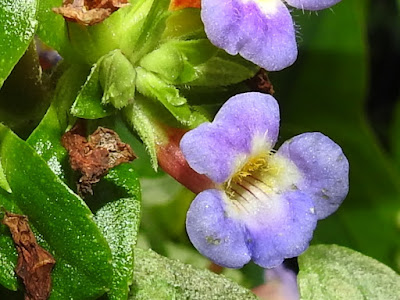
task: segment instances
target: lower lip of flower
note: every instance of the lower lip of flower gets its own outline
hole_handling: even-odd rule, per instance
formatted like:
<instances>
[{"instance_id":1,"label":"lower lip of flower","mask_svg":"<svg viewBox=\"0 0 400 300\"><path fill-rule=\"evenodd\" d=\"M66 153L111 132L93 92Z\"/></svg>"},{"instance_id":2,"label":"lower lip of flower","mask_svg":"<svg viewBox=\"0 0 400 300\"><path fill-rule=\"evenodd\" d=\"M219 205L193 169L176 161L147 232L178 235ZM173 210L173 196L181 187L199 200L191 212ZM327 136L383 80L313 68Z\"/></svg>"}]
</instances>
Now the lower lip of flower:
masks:
<instances>
[{"instance_id":1,"label":"lower lip of flower","mask_svg":"<svg viewBox=\"0 0 400 300\"><path fill-rule=\"evenodd\" d=\"M300 172L293 162L286 158L277 154L272 151L268 152L266 151L253 156L227 181L222 186L226 196L225 201L227 205L227 213L229 217L240 218L252 216L265 209L276 207L276 201L279 201L279 196L289 191L298 190L297 184L303 179Z\"/></svg>"}]
</instances>

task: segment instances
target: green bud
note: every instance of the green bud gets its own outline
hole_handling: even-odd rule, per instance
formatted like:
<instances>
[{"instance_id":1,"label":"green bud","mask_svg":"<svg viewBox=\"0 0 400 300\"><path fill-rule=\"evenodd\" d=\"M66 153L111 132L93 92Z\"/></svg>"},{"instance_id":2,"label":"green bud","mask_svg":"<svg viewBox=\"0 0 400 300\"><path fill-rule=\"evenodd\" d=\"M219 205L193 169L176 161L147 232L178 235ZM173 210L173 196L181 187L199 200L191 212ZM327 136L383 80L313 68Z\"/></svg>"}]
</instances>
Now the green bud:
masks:
<instances>
[{"instance_id":1,"label":"green bud","mask_svg":"<svg viewBox=\"0 0 400 300\"><path fill-rule=\"evenodd\" d=\"M71 110L71 114L79 118L92 119L102 118L109 115L113 113L113 107L108 105L106 106L101 104L101 101L103 92L100 84L99 77L99 67L102 59L101 59L92 67L91 72L72 106Z\"/></svg>"},{"instance_id":2,"label":"green bud","mask_svg":"<svg viewBox=\"0 0 400 300\"><path fill-rule=\"evenodd\" d=\"M206 39L201 39L197 40L190 40L186 41L176 40L172 40L163 44L157 49L145 56L140 62L140 66L157 74L166 81L173 84L187 84L197 79L202 75L197 72L197 67L205 63L213 57L217 53L218 49L214 46Z\"/></svg>"},{"instance_id":3,"label":"green bud","mask_svg":"<svg viewBox=\"0 0 400 300\"><path fill-rule=\"evenodd\" d=\"M103 90L102 103L106 104L110 103L119 110L124 107L135 97L135 87L136 71L128 59L122 54L120 50L114 50L101 59L99 70L99 78L101 86Z\"/></svg>"},{"instance_id":4,"label":"green bud","mask_svg":"<svg viewBox=\"0 0 400 300\"><path fill-rule=\"evenodd\" d=\"M179 90L174 86L167 83L151 72L149 72L140 67L136 68L137 74L136 86L138 91L139 92L147 97L160 101L172 114L178 121L187 126L194 126L206 121L207 119L188 105L186 99L180 95Z\"/></svg>"}]
</instances>

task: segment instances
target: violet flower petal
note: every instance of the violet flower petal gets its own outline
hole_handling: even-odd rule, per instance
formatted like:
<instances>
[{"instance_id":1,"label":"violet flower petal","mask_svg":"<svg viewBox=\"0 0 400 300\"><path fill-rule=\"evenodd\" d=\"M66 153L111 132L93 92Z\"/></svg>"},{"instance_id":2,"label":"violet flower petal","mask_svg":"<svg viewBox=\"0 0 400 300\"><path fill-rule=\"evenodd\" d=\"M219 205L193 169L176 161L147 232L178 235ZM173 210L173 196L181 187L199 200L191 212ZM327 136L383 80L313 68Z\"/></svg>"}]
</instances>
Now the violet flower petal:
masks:
<instances>
[{"instance_id":1,"label":"violet flower petal","mask_svg":"<svg viewBox=\"0 0 400 300\"><path fill-rule=\"evenodd\" d=\"M261 147L270 151L277 139L279 131L279 110L278 103L272 96L254 92L237 95L229 99L222 107L212 123L204 123L184 135L180 143L181 149L190 166L197 172L207 176L217 183L223 183L235 172L239 169L241 164L244 163L247 157L251 152L255 151L254 147Z\"/></svg>"},{"instance_id":2,"label":"violet flower petal","mask_svg":"<svg viewBox=\"0 0 400 300\"><path fill-rule=\"evenodd\" d=\"M279 0L260 1L254 0L202 0L201 5L202 9L201 14L207 36L212 43L232 55L239 54L246 59L270 71L277 71L287 67L294 63L297 57L297 46L295 36L295 32L291 16L286 6Z\"/></svg>"},{"instance_id":3,"label":"violet flower petal","mask_svg":"<svg viewBox=\"0 0 400 300\"><path fill-rule=\"evenodd\" d=\"M317 10L321 10L332 6L336 4L342 0L284 0L291 6L299 9L308 10L313 10L311 11Z\"/></svg>"},{"instance_id":4,"label":"violet flower petal","mask_svg":"<svg viewBox=\"0 0 400 300\"><path fill-rule=\"evenodd\" d=\"M187 232L192 243L198 251L219 265L231 268L239 268L250 261L250 254L245 241L245 237L243 227L237 222L229 218L225 214L225 204L223 198L225 196L223 192L218 190L213 189L204 191L197 195L190 207L187 214L186 226Z\"/></svg>"},{"instance_id":5,"label":"violet flower petal","mask_svg":"<svg viewBox=\"0 0 400 300\"><path fill-rule=\"evenodd\" d=\"M314 202L317 218L321 219L325 218L336 211L348 193L348 183L349 164L347 159L338 145L326 136L318 132L311 132L298 135L287 141L280 147L277 154L288 157L299 169L303 173L304 181L298 185L299 189L310 196Z\"/></svg>"},{"instance_id":6,"label":"violet flower petal","mask_svg":"<svg viewBox=\"0 0 400 300\"><path fill-rule=\"evenodd\" d=\"M252 260L257 264L265 268L270 268L275 267L281 264L285 258L291 258L299 255L307 249L317 223L317 218L314 212L314 206L313 201L307 196L298 190L288 192L281 194L271 195L267 201L265 210L258 210L256 214L251 214L243 221L248 231L251 241L249 244L252 254Z\"/></svg>"}]
</instances>

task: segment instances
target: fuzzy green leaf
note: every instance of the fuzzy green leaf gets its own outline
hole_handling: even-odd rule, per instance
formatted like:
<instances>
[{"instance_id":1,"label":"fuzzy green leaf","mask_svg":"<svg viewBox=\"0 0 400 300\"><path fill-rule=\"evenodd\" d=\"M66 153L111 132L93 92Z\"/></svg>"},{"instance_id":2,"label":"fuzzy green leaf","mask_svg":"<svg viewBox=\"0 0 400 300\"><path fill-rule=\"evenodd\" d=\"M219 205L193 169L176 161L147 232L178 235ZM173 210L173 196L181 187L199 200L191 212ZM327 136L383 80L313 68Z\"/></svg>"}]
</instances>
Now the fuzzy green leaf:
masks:
<instances>
[{"instance_id":1,"label":"fuzzy green leaf","mask_svg":"<svg viewBox=\"0 0 400 300\"><path fill-rule=\"evenodd\" d=\"M38 23L36 19L37 1L35 0L2 0L0 3L0 81L0 87L11 72L13 68L22 56L28 47L34 35Z\"/></svg>"},{"instance_id":2,"label":"fuzzy green leaf","mask_svg":"<svg viewBox=\"0 0 400 300\"><path fill-rule=\"evenodd\" d=\"M118 300L127 299L129 287L132 283L133 273L133 257L140 220L140 187L138 178L130 164L123 164L109 171L109 173L94 188L95 201L105 203L95 214L95 220L100 229L103 233L110 246L112 255L113 277L113 281L108 295L109 299Z\"/></svg>"},{"instance_id":3,"label":"fuzzy green leaf","mask_svg":"<svg viewBox=\"0 0 400 300\"><path fill-rule=\"evenodd\" d=\"M156 133L157 129L154 122L155 121L152 116L155 112L147 102L152 101L149 99L147 99L142 96L138 95L133 103L124 109L124 115L128 122L136 131L146 147L146 149L149 154L152 166L154 170L157 170L158 165L156 148L157 142L159 138L159 134Z\"/></svg>"},{"instance_id":4,"label":"fuzzy green leaf","mask_svg":"<svg viewBox=\"0 0 400 300\"><path fill-rule=\"evenodd\" d=\"M135 92L135 86L136 72L129 60L124 56L120 50L114 50L102 58L100 63L99 76L100 83L103 90L102 104L106 104L110 103L118 109L125 107L134 98Z\"/></svg>"},{"instance_id":5,"label":"fuzzy green leaf","mask_svg":"<svg viewBox=\"0 0 400 300\"><path fill-rule=\"evenodd\" d=\"M112 106L106 106L101 103L103 93L99 79L99 68L102 59L101 59L93 66L90 74L78 95L71 109L71 113L75 116L80 118L89 119L96 119L105 117L113 113Z\"/></svg>"},{"instance_id":6,"label":"fuzzy green leaf","mask_svg":"<svg viewBox=\"0 0 400 300\"><path fill-rule=\"evenodd\" d=\"M309 247L306 253L299 257L299 263L300 271L298 277L298 281L301 295L301 299L311 299L328 300L332 299L355 300L361 299L378 300L391 300L399 298L400 284L400 276L387 266L367 256L347 248L334 245L318 245Z\"/></svg>"},{"instance_id":7,"label":"fuzzy green leaf","mask_svg":"<svg viewBox=\"0 0 400 300\"><path fill-rule=\"evenodd\" d=\"M195 111L186 103L186 99L180 95L179 90L175 87L165 82L152 72L149 72L140 67L136 68L137 74L137 89L139 92L147 97L160 101L171 113L178 121L187 126L195 126L203 122L208 121L201 114Z\"/></svg>"},{"instance_id":8,"label":"fuzzy green leaf","mask_svg":"<svg viewBox=\"0 0 400 300\"><path fill-rule=\"evenodd\" d=\"M248 290L227 279L223 276L219 276L207 270L201 270L174 260L171 260L161 256L150 250L146 251L136 247L135 252L135 261L134 282L129 300L149 300L178 299L221 299L232 300L257 299L255 295Z\"/></svg>"},{"instance_id":9,"label":"fuzzy green leaf","mask_svg":"<svg viewBox=\"0 0 400 300\"><path fill-rule=\"evenodd\" d=\"M46 162L52 171L62 179L65 179L65 170L70 169L64 165L68 163L66 150L61 143L61 138L68 126L72 124L75 119L69 113L70 108L80 89L84 82L89 69L78 65L74 65L67 70L59 80L54 94L52 103L43 119L38 126L29 137L27 141Z\"/></svg>"},{"instance_id":10,"label":"fuzzy green leaf","mask_svg":"<svg viewBox=\"0 0 400 300\"><path fill-rule=\"evenodd\" d=\"M157 49L147 55L140 61L140 65L147 70L155 73L168 82L174 84L179 84L188 83L202 76L196 71L196 66L206 62L215 55L218 49L214 46L206 39L201 39L199 40L190 40L184 41L176 40L172 40L163 44Z\"/></svg>"},{"instance_id":11,"label":"fuzzy green leaf","mask_svg":"<svg viewBox=\"0 0 400 300\"><path fill-rule=\"evenodd\" d=\"M220 50L211 44L208 39L200 39L196 40L172 40L163 44L157 49L147 55L140 61L140 65L147 70L156 73L165 81L172 84L198 85L207 86L221 86L239 83L255 75L259 68L255 65L245 60L239 56L231 56Z\"/></svg>"},{"instance_id":12,"label":"fuzzy green leaf","mask_svg":"<svg viewBox=\"0 0 400 300\"><path fill-rule=\"evenodd\" d=\"M44 160L25 142L20 139L7 128L0 124L0 158L10 186L13 192L9 194L0 189L0 206L11 212L27 215L40 244L54 256L56 264L52 273L53 287L50 299L80 299L93 298L102 294L110 287L112 279L111 254L108 244L94 222L92 213L83 201L68 188L50 169ZM3 256L3 249L1 253L3 266L15 268L15 259L7 255ZM3 245L8 238L8 243L12 243L10 234L2 228L0 241ZM1 275L0 280L6 281ZM10 258L4 261L4 257Z\"/></svg>"},{"instance_id":13,"label":"fuzzy green leaf","mask_svg":"<svg viewBox=\"0 0 400 300\"><path fill-rule=\"evenodd\" d=\"M190 83L191 85L202 86L210 86L215 87L220 86L224 86L238 83L248 79L254 76L260 68L252 63L244 59L238 55L233 57L222 50L219 50L216 55L211 58L204 63L195 67L198 77Z\"/></svg>"},{"instance_id":14,"label":"fuzzy green leaf","mask_svg":"<svg viewBox=\"0 0 400 300\"><path fill-rule=\"evenodd\" d=\"M147 2L152 4L151 8L148 12L144 23L143 24L140 35L134 36L134 40L130 44L126 44L131 39L124 39L124 41L127 46L131 47L132 51L126 52L129 59L133 64L137 63L142 57L154 49L160 41L161 36L165 29L167 17L170 15L168 8L170 0L147 0ZM133 17L137 17L137 14ZM125 29L125 26L121 28ZM122 50L125 48L121 48Z\"/></svg>"}]
</instances>

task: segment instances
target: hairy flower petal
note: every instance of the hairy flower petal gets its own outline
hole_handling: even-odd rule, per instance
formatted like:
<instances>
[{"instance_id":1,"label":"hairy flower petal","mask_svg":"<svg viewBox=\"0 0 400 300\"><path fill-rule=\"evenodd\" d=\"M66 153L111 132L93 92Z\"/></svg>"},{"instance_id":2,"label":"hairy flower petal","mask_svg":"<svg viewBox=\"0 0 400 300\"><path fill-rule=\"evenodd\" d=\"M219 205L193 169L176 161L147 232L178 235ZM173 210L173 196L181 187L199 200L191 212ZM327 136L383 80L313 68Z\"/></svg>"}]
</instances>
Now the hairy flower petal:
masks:
<instances>
[{"instance_id":1,"label":"hairy flower petal","mask_svg":"<svg viewBox=\"0 0 400 300\"><path fill-rule=\"evenodd\" d=\"M321 10L332 6L341 1L342 0L285 0L290 6L301 9L308 10Z\"/></svg>"},{"instance_id":2,"label":"hairy flower petal","mask_svg":"<svg viewBox=\"0 0 400 300\"><path fill-rule=\"evenodd\" d=\"M189 237L191 241L198 251L218 264L225 267L235 268L239 268L250 261L250 254L245 241L244 231L241 225L233 220L226 217L225 211L224 194L222 191L211 189L213 190L207 190L198 194L194 201L193 201L187 214L186 226Z\"/></svg>"},{"instance_id":3,"label":"hairy flower petal","mask_svg":"<svg viewBox=\"0 0 400 300\"><path fill-rule=\"evenodd\" d=\"M265 149L270 150L275 143L278 136L279 128L279 108L275 99L269 95L258 93L244 93L232 97L220 110L212 123L205 123L185 134L181 141L180 146L185 157L191 167L197 172L207 176L217 183L222 183L230 177L253 150L253 148L261 143Z\"/></svg>"},{"instance_id":4,"label":"hairy flower petal","mask_svg":"<svg viewBox=\"0 0 400 300\"><path fill-rule=\"evenodd\" d=\"M348 193L348 182L349 164L347 159L338 145L326 136L318 132L300 134L285 142L278 151L278 154L288 157L298 168L303 173L304 181L297 187L301 190L309 195L314 201L316 214L319 220L325 218L336 211Z\"/></svg>"},{"instance_id":5,"label":"hairy flower petal","mask_svg":"<svg viewBox=\"0 0 400 300\"><path fill-rule=\"evenodd\" d=\"M244 221L251 240L250 245L252 256L252 260L257 264L265 268L270 268L275 267L282 263L284 259L299 255L306 250L312 237L317 222L317 218L314 212L314 205L311 199L306 195L299 191L291 191L284 194L270 196L266 201L271 203L266 203L266 209L250 214Z\"/></svg>"},{"instance_id":6,"label":"hairy flower petal","mask_svg":"<svg viewBox=\"0 0 400 300\"><path fill-rule=\"evenodd\" d=\"M202 0L201 6L202 6L201 16L204 24L206 33L211 42L218 47L223 49L232 55L239 54L246 59L270 71L276 71L290 66L297 59L297 47L295 37L295 32L291 16L285 5L279 0L260 1L254 0Z\"/></svg>"}]
</instances>

